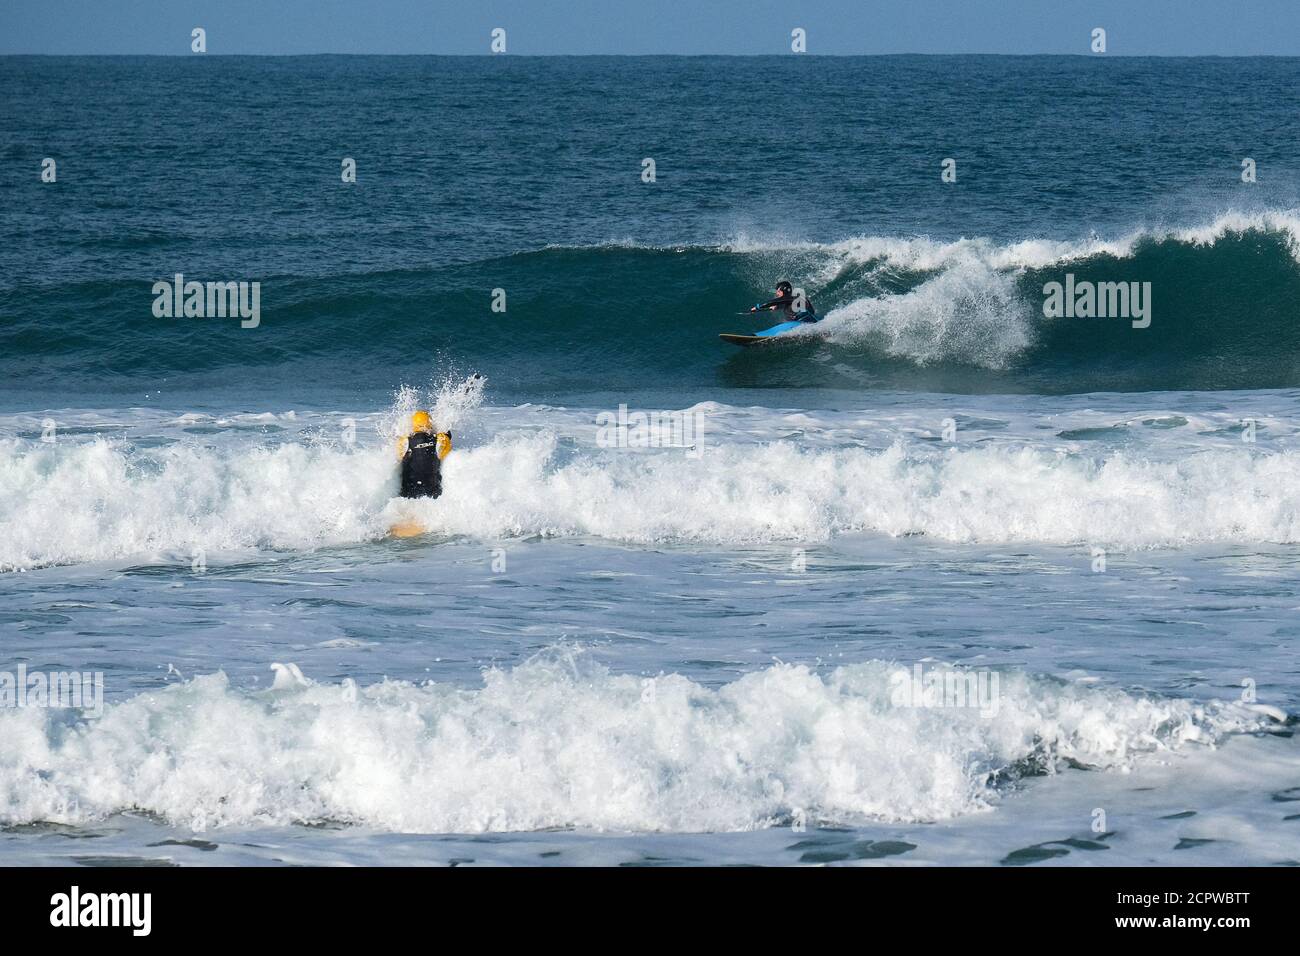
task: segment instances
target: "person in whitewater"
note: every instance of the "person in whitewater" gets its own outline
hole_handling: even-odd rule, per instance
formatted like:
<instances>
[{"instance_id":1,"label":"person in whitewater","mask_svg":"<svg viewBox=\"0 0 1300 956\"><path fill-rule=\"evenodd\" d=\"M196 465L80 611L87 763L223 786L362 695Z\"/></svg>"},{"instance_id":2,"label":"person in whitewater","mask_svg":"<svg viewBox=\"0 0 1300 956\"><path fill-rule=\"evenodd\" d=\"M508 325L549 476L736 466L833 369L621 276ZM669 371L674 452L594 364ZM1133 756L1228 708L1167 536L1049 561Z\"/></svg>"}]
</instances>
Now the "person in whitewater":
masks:
<instances>
[{"instance_id":1,"label":"person in whitewater","mask_svg":"<svg viewBox=\"0 0 1300 956\"><path fill-rule=\"evenodd\" d=\"M775 287L776 298L751 308L750 312L765 310L781 310L786 321L815 322L819 320L811 300L802 290L796 295L791 283L782 279Z\"/></svg>"},{"instance_id":2,"label":"person in whitewater","mask_svg":"<svg viewBox=\"0 0 1300 956\"><path fill-rule=\"evenodd\" d=\"M398 440L398 455L401 465L400 496L404 498L438 498L441 494L441 462L451 450L451 432L433 432L428 411L418 410L412 416L413 433Z\"/></svg>"}]
</instances>

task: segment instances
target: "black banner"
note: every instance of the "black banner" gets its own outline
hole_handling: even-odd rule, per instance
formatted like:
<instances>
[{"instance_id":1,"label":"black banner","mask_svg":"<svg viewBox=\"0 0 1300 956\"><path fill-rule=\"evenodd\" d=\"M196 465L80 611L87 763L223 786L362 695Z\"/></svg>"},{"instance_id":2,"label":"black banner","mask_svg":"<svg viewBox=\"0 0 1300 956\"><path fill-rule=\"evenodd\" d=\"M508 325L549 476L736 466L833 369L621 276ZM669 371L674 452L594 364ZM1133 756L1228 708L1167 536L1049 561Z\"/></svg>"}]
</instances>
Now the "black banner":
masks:
<instances>
[{"instance_id":1,"label":"black banner","mask_svg":"<svg viewBox=\"0 0 1300 956\"><path fill-rule=\"evenodd\" d=\"M855 925L864 938L915 934L917 945L968 942L995 923L1013 926L1016 933L1068 931L1071 940L1104 936L1184 939L1193 934L1227 944L1256 929L1283 929L1299 881L1288 869L902 868L675 869L463 868L277 868L72 868L0 869L6 936L14 943L34 936L162 940L206 943L255 939L259 942L434 941L457 929L499 938L555 939L555 933L640 932L683 922L711 924L730 941L766 938L776 924Z\"/></svg>"}]
</instances>

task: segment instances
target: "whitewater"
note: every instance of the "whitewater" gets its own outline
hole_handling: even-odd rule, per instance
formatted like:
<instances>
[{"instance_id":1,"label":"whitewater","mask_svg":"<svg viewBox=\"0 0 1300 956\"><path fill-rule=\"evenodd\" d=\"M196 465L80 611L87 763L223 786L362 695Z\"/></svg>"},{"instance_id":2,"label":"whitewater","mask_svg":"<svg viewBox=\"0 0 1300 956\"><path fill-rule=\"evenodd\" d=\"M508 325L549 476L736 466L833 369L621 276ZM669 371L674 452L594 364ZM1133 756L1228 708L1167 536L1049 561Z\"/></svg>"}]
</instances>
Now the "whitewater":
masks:
<instances>
[{"instance_id":1,"label":"whitewater","mask_svg":"<svg viewBox=\"0 0 1300 956\"><path fill-rule=\"evenodd\" d=\"M375 542L403 512L418 516L440 536L490 540L536 536L588 536L624 543L728 545L825 542L841 534L921 535L953 543L1031 543L1132 549L1220 543L1293 544L1300 540L1300 451L1295 420L1286 414L1295 393L1220 395L1192 403L1182 396L1150 396L1141 412L1107 397L1028 400L1016 408L986 400L987 418L936 397L896 396L878 409L797 411L705 403L676 411L699 417L706 433L696 454L672 447L602 448L598 439L600 409L479 407L481 388L442 416L469 439L446 464L447 494L436 502L398 502L391 441L412 400L406 393L385 414L265 412L223 418L194 413L64 414L71 435L51 442L34 416L9 416L4 425L22 437L0 440L0 569L21 570L56 564L198 551L289 550Z\"/></svg>"},{"instance_id":2,"label":"whitewater","mask_svg":"<svg viewBox=\"0 0 1300 956\"><path fill-rule=\"evenodd\" d=\"M1295 392L1023 397L880 394L844 407L689 406L706 423L700 449L601 447L596 407L490 405L491 384L477 377L399 391L384 410L56 410L65 432L48 442L44 414L6 415L0 482L0 560L9 632L42 642L28 667L72 666L60 649L84 619L120 648L105 679L108 707L100 720L33 708L0 712L0 816L24 861L70 859L39 834L89 835L128 858L150 859L159 840L212 862L375 858L393 843L425 859L623 862L647 856L801 862L885 858L992 863L1074 839L1134 863L1155 851L1146 841L1095 834L1089 814L1100 805L1171 831L1164 817L1227 799L1229 816L1189 823L1202 859L1265 863L1300 846L1239 838L1292 798L1296 691L1277 676L1299 665L1289 635L1300 599L1289 549L1300 535ZM442 500L396 502L391 438L414 405L430 404L456 431ZM929 671L998 675L997 709L897 704L897 683L918 660ZM424 540L390 542L386 528L412 508L434 529ZM437 834L520 834L495 850ZM1233 766L1262 759L1272 768L1241 791ZM1134 800L1131 781L1158 780L1167 800ZM1025 830L988 825L1010 804ZM1249 669L1235 663L1243 634L1255 648Z\"/></svg>"}]
</instances>

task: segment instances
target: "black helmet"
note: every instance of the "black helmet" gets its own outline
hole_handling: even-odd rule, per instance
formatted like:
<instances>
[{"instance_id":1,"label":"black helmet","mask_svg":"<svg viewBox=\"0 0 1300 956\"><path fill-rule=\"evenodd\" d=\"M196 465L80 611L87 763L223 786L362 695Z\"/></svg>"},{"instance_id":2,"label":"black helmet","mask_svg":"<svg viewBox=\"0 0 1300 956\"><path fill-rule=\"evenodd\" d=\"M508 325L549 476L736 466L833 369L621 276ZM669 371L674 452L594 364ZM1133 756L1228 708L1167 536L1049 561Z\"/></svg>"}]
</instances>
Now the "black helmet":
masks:
<instances>
[{"instance_id":1,"label":"black helmet","mask_svg":"<svg viewBox=\"0 0 1300 956\"><path fill-rule=\"evenodd\" d=\"M793 288L790 282L785 280L782 280L777 283L776 290L783 295L793 295Z\"/></svg>"}]
</instances>

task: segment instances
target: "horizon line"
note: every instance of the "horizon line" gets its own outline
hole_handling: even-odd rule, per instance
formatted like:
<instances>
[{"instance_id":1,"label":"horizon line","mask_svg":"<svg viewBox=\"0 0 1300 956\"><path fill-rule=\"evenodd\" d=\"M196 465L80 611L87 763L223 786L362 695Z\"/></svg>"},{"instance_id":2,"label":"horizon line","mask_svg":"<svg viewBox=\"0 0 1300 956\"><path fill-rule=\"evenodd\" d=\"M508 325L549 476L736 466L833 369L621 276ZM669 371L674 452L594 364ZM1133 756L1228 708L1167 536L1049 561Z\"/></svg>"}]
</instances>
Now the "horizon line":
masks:
<instances>
[{"instance_id":1,"label":"horizon line","mask_svg":"<svg viewBox=\"0 0 1300 956\"><path fill-rule=\"evenodd\" d=\"M248 57L274 58L337 57L432 57L496 59L585 58L646 58L665 57L688 58L812 58L837 59L916 56L923 57L1072 57L1097 60L1112 59L1187 59L1213 58L1220 59L1300 58L1300 51L1292 53L1091 53L1042 52L1026 53L988 52L899 52L877 53L562 53L474 53L317 51L290 53L154 53L90 52L68 53L32 52L3 52L0 57L39 57L62 58L93 57L141 57L187 59Z\"/></svg>"}]
</instances>

